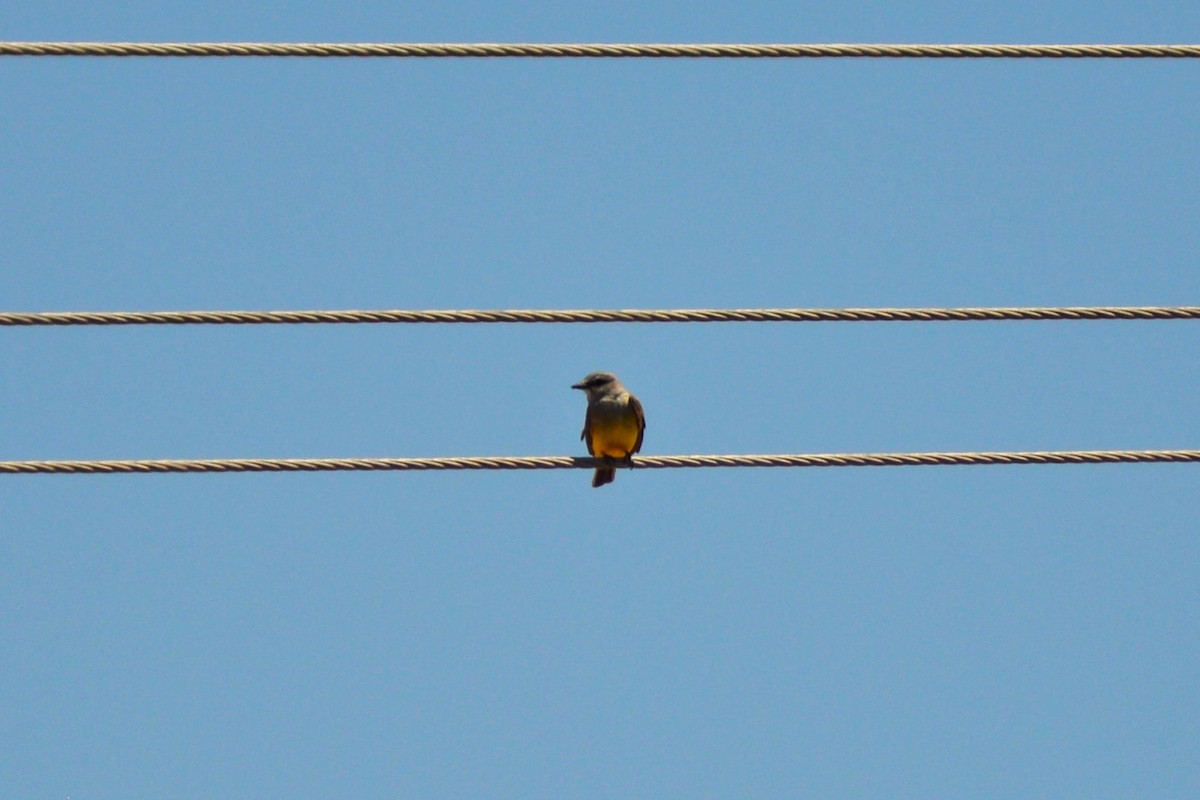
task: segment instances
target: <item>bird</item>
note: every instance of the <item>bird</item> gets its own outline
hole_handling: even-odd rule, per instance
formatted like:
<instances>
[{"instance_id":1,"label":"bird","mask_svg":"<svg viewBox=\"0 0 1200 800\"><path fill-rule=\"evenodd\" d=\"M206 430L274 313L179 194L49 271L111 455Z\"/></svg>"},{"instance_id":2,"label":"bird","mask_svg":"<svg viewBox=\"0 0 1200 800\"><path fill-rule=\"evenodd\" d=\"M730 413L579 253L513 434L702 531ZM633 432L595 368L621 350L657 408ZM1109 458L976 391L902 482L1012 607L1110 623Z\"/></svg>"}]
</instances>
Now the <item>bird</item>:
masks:
<instances>
[{"instance_id":1,"label":"bird","mask_svg":"<svg viewBox=\"0 0 1200 800\"><path fill-rule=\"evenodd\" d=\"M589 454L596 458L618 459L632 465L632 454L640 451L646 426L643 408L637 397L630 393L614 374L607 372L593 372L570 388L584 391L588 403L581 438L586 444ZM597 488L615 480L615 466L597 467L591 485Z\"/></svg>"}]
</instances>

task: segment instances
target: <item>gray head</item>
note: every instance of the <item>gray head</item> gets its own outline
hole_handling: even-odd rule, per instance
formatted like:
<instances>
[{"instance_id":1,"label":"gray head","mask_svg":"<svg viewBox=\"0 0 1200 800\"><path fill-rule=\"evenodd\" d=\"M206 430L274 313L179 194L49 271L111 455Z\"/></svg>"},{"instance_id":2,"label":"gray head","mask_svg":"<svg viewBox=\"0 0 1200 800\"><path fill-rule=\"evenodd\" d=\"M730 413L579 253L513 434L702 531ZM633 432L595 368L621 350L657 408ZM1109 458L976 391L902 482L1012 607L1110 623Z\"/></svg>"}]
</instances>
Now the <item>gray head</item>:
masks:
<instances>
[{"instance_id":1,"label":"gray head","mask_svg":"<svg viewBox=\"0 0 1200 800\"><path fill-rule=\"evenodd\" d=\"M603 371L590 373L579 383L575 384L570 388L583 390L589 398L603 396L610 393L614 390L620 391L622 387L620 382L614 374Z\"/></svg>"}]
</instances>

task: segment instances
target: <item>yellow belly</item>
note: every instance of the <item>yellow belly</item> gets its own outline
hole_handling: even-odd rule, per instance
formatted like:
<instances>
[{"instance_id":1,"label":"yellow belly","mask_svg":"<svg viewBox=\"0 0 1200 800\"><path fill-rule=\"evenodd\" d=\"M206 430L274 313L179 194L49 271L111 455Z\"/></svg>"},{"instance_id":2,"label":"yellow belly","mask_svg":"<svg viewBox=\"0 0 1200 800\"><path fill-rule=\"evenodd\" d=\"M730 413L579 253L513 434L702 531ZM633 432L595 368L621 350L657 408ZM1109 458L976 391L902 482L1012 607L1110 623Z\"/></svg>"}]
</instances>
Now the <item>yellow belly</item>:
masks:
<instances>
[{"instance_id":1,"label":"yellow belly","mask_svg":"<svg viewBox=\"0 0 1200 800\"><path fill-rule=\"evenodd\" d=\"M639 430L636 415L631 414L627 417L603 421L593 420L591 431L592 453L597 457L626 458L632 451L638 438Z\"/></svg>"}]
</instances>

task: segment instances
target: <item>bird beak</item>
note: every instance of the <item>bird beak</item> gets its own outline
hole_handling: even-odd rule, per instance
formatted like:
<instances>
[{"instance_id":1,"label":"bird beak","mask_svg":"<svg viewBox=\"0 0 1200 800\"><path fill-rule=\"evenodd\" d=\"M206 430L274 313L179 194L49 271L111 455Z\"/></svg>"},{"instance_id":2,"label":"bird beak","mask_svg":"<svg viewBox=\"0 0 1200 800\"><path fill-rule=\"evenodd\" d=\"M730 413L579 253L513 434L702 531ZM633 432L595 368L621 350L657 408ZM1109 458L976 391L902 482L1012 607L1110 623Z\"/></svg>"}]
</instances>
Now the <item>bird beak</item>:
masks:
<instances>
[{"instance_id":1,"label":"bird beak","mask_svg":"<svg viewBox=\"0 0 1200 800\"><path fill-rule=\"evenodd\" d=\"M579 383L580 384L575 384L570 387L573 389L583 390L585 388L583 384Z\"/></svg>"}]
</instances>

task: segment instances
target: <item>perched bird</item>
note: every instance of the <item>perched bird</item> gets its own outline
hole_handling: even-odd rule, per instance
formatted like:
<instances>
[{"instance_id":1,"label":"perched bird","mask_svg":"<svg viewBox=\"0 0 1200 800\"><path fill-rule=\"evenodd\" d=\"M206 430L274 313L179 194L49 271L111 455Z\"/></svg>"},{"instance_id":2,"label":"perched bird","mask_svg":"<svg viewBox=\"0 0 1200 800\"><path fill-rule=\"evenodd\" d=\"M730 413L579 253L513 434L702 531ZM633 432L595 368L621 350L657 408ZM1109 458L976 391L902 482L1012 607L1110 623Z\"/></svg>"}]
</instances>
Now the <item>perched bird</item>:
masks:
<instances>
[{"instance_id":1,"label":"perched bird","mask_svg":"<svg viewBox=\"0 0 1200 800\"><path fill-rule=\"evenodd\" d=\"M585 391L588 403L581 439L586 443L589 454L597 458L620 459L627 463L632 464L632 454L640 452L646 422L641 402L625 388L614 374L606 372L593 372L571 388ZM615 480L615 467L608 466L595 469L592 486L596 488Z\"/></svg>"}]
</instances>

